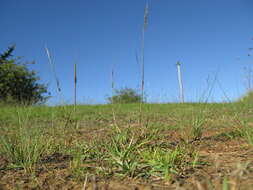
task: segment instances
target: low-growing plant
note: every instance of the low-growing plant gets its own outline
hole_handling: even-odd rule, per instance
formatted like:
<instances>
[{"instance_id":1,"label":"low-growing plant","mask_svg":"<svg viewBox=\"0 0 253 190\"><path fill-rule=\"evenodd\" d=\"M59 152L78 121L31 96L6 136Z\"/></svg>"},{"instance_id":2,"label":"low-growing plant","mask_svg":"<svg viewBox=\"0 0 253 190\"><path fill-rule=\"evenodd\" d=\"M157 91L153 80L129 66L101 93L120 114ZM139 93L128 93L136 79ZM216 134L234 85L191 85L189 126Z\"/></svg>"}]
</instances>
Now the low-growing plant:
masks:
<instances>
[{"instance_id":1,"label":"low-growing plant","mask_svg":"<svg viewBox=\"0 0 253 190\"><path fill-rule=\"evenodd\" d=\"M145 141L140 141L135 139L131 130L129 129L125 129L119 133L114 136L111 137L109 142L106 145L108 156L106 159L111 165L111 166L116 168L116 173L122 175L127 176L134 177L139 174L137 174L138 167L139 163L139 159L137 153L137 149L142 147L145 143Z\"/></svg>"},{"instance_id":2,"label":"low-growing plant","mask_svg":"<svg viewBox=\"0 0 253 190\"><path fill-rule=\"evenodd\" d=\"M166 149L158 147L157 147L143 151L141 154L143 161L148 169L148 175L152 176L153 177L163 178L167 180L169 180L170 179L172 174L179 174L180 169L182 169L187 163L186 161L187 157L187 153L184 147L177 146L174 150L170 149Z\"/></svg>"},{"instance_id":3,"label":"low-growing plant","mask_svg":"<svg viewBox=\"0 0 253 190\"><path fill-rule=\"evenodd\" d=\"M247 125L247 127L246 125L243 131L243 134L247 141L252 147L253 145L253 127Z\"/></svg>"},{"instance_id":4,"label":"low-growing plant","mask_svg":"<svg viewBox=\"0 0 253 190\"><path fill-rule=\"evenodd\" d=\"M200 139L202 136L203 130L203 126L205 122L205 119L202 117L197 117L193 119L191 128L190 132L190 136L191 140L195 141L196 140Z\"/></svg>"},{"instance_id":5,"label":"low-growing plant","mask_svg":"<svg viewBox=\"0 0 253 190\"><path fill-rule=\"evenodd\" d=\"M52 142L50 138L44 136L44 130L38 126L34 127L30 126L18 126L20 127L15 127L11 129L7 129L2 131L2 135L0 137L0 144L1 142L0 151L5 154L9 161L9 167L19 168L23 168L27 173L33 172L35 168L35 164L41 160L42 156L49 152L51 148Z\"/></svg>"},{"instance_id":6,"label":"low-growing plant","mask_svg":"<svg viewBox=\"0 0 253 190\"><path fill-rule=\"evenodd\" d=\"M88 145L84 143L82 144L76 143L76 144L74 148L70 150L70 155L72 156L72 160L70 162L70 169L72 174L75 179L80 180L83 178L84 178L84 172L86 171L87 167L85 167L83 163L87 159L89 151L89 149Z\"/></svg>"},{"instance_id":7,"label":"low-growing plant","mask_svg":"<svg viewBox=\"0 0 253 190\"><path fill-rule=\"evenodd\" d=\"M192 116L192 118L188 120L190 121L182 121L182 123L180 127L181 133L181 140L187 144L200 139L202 136L204 128L204 125L206 121L204 116L200 113L202 115Z\"/></svg>"},{"instance_id":8,"label":"low-growing plant","mask_svg":"<svg viewBox=\"0 0 253 190\"><path fill-rule=\"evenodd\" d=\"M237 120L237 124L240 126L236 126L234 131L233 132L233 136L231 137L242 137L246 139L249 144L253 146L253 127L248 124L248 122L243 120L244 121Z\"/></svg>"}]
</instances>

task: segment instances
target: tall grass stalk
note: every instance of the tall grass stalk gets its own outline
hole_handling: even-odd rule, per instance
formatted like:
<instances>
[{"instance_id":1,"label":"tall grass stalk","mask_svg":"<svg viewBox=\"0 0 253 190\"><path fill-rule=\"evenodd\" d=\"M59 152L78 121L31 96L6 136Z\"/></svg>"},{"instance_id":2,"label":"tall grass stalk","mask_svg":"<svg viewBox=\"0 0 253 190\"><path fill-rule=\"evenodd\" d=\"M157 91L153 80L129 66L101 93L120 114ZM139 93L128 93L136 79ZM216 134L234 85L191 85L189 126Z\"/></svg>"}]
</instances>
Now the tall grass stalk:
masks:
<instances>
[{"instance_id":1,"label":"tall grass stalk","mask_svg":"<svg viewBox=\"0 0 253 190\"><path fill-rule=\"evenodd\" d=\"M59 80L56 74L55 67L55 65L52 60L52 57L50 53L48 48L46 46L45 49L49 62L49 63L51 67L52 72L54 76L56 82L57 90L57 91L59 95L61 91L60 84Z\"/></svg>"},{"instance_id":2,"label":"tall grass stalk","mask_svg":"<svg viewBox=\"0 0 253 190\"><path fill-rule=\"evenodd\" d=\"M146 5L144 11L144 20L142 34L141 51L141 93L140 110L140 119L139 124L142 125L142 104L144 100L144 96L145 74L145 69L144 64L145 62L144 57L145 41L145 33L147 28L148 22L148 16L149 12L147 11L149 11L148 2L146 2Z\"/></svg>"},{"instance_id":3,"label":"tall grass stalk","mask_svg":"<svg viewBox=\"0 0 253 190\"><path fill-rule=\"evenodd\" d=\"M74 64L74 109L76 112L76 89L77 81L76 68L76 64Z\"/></svg>"},{"instance_id":4,"label":"tall grass stalk","mask_svg":"<svg viewBox=\"0 0 253 190\"><path fill-rule=\"evenodd\" d=\"M180 97L179 95L181 103L184 103L184 97L183 84L182 80L181 67L180 68L181 65L182 64L178 61L176 65L177 65L178 73L178 78L180 93Z\"/></svg>"},{"instance_id":5,"label":"tall grass stalk","mask_svg":"<svg viewBox=\"0 0 253 190\"><path fill-rule=\"evenodd\" d=\"M115 101L114 103L114 98L113 98L115 94L115 84L114 71L115 73L114 69L114 65L112 68L111 77L111 95L112 99L111 97L112 109L113 123L114 125L118 131L120 130L117 124L115 110L114 106L116 105L114 105Z\"/></svg>"}]
</instances>

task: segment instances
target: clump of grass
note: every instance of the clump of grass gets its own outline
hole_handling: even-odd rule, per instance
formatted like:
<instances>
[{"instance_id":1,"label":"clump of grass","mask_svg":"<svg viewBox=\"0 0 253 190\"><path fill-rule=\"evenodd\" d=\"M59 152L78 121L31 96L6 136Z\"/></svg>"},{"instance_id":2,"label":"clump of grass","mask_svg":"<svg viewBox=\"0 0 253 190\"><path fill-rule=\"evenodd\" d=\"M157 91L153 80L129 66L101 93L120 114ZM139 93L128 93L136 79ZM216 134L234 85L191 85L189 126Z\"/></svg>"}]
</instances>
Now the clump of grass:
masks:
<instances>
[{"instance_id":1,"label":"clump of grass","mask_svg":"<svg viewBox=\"0 0 253 190\"><path fill-rule=\"evenodd\" d=\"M247 125L245 126L244 127L244 128L242 132L242 133L244 137L251 146L253 146L253 127Z\"/></svg>"},{"instance_id":2,"label":"clump of grass","mask_svg":"<svg viewBox=\"0 0 253 190\"><path fill-rule=\"evenodd\" d=\"M204 127L203 129L203 127L205 123L205 118L203 117L197 117L193 119L192 124L190 131L190 136L193 141L200 139L202 136Z\"/></svg>"},{"instance_id":3,"label":"clump of grass","mask_svg":"<svg viewBox=\"0 0 253 190\"><path fill-rule=\"evenodd\" d=\"M31 173L35 171L36 163L38 163L44 155L49 154L53 151L53 141L51 137L47 135L45 128L32 117L35 113L34 112L35 108L29 106L27 107L19 107L15 108L15 113L12 113L11 117L13 118L9 124L4 125L0 125L2 133L0 137L0 153L6 156L9 163L8 167L15 168L19 168L24 169L26 173Z\"/></svg>"},{"instance_id":4,"label":"clump of grass","mask_svg":"<svg viewBox=\"0 0 253 190\"><path fill-rule=\"evenodd\" d=\"M133 177L138 176L141 170L140 158L138 154L138 150L142 149L146 144L150 142L150 137L144 138L143 139L141 135L137 136L135 135L133 130L129 128L128 128L117 132L117 134L112 134L112 135L109 142L104 145L106 145L105 147L107 151L107 157L106 159L117 174L117 175Z\"/></svg>"},{"instance_id":5,"label":"clump of grass","mask_svg":"<svg viewBox=\"0 0 253 190\"><path fill-rule=\"evenodd\" d=\"M162 135L159 130L156 130L151 127L135 128L128 127L128 128L113 131L105 141L98 146L101 146L94 149L99 149L104 155L103 159L95 163L101 166L96 168L102 168L107 171L108 174L113 175L124 177L129 177L134 178L139 177L143 177L147 178L152 177L158 177L164 179L169 179L172 174L180 175L180 171L187 166L192 167L198 164L197 161L197 154L193 154L192 148L190 153L186 147L178 146L174 148L166 147L166 143L160 142Z\"/></svg>"},{"instance_id":6,"label":"clump of grass","mask_svg":"<svg viewBox=\"0 0 253 190\"><path fill-rule=\"evenodd\" d=\"M253 126L249 125L248 122L243 120L244 121L237 120L236 123L238 126L235 127L235 130L229 133L227 133L228 137L232 138L241 137L245 139L252 147L253 145Z\"/></svg>"},{"instance_id":7,"label":"clump of grass","mask_svg":"<svg viewBox=\"0 0 253 190\"><path fill-rule=\"evenodd\" d=\"M72 159L70 163L70 169L72 174L74 178L78 180L82 180L84 178L84 174L87 168L88 167L85 167L83 163L87 159L90 149L88 145L84 143L82 144L76 143L75 147L74 148L70 150L70 154L72 157Z\"/></svg>"},{"instance_id":8,"label":"clump of grass","mask_svg":"<svg viewBox=\"0 0 253 190\"><path fill-rule=\"evenodd\" d=\"M194 116L192 116L192 118L188 120L190 121L183 121L183 125L185 125L186 126L181 126L181 140L186 143L188 144L197 140L200 140L202 136L204 128L204 125L206 121L205 117L201 114L198 115ZM189 124L186 123L189 122Z\"/></svg>"},{"instance_id":9,"label":"clump of grass","mask_svg":"<svg viewBox=\"0 0 253 190\"><path fill-rule=\"evenodd\" d=\"M145 164L148 169L148 175L155 177L163 178L167 180L169 180L171 176L171 174L179 174L179 170L182 168L185 163L187 152L186 154L186 150L179 146L173 150L167 149L168 150L158 147L157 147L153 149L146 150L141 153L143 160Z\"/></svg>"},{"instance_id":10,"label":"clump of grass","mask_svg":"<svg viewBox=\"0 0 253 190\"><path fill-rule=\"evenodd\" d=\"M44 154L49 152L51 147L52 143L51 139L47 137L47 139L45 138L43 129L37 126L35 127L27 126L23 126L15 127L12 129L8 129L4 130L0 138L0 152L4 154L8 159L10 163L8 167L20 168L24 169L27 173L33 172L35 168L35 164L38 163Z\"/></svg>"}]
</instances>

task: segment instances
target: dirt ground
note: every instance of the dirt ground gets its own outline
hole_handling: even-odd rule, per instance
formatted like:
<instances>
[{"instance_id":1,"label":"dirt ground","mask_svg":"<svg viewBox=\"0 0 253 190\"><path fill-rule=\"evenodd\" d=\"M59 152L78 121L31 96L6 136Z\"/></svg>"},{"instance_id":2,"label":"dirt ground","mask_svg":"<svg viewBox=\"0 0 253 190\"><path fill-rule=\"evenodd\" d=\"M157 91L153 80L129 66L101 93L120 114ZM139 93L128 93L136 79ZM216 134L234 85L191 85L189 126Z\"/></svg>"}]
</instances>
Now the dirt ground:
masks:
<instances>
[{"instance_id":1,"label":"dirt ground","mask_svg":"<svg viewBox=\"0 0 253 190\"><path fill-rule=\"evenodd\" d=\"M184 189L188 190L225 189L224 184L226 180L230 190L243 189L248 190L253 189L253 149L245 140L239 137L234 138L230 138L222 134L221 130L209 130L204 133L202 138L191 143L199 153L199 162L203 164L196 165L196 167L187 169L187 167L180 176L174 176L171 180L167 181L157 179L155 180L134 179L126 178L121 179L112 177L108 178L99 176L86 176L83 180L79 181L74 180L68 169L71 158L70 156L56 153L43 159L41 164L37 169L35 173L32 177L19 169L6 169L7 162L1 155L0 160L0 190L15 189L42 189L53 190L60 189L97 190L102 189L107 190L141 190ZM172 144L176 144L180 138L177 131L172 131L168 134L167 138Z\"/></svg>"}]
</instances>

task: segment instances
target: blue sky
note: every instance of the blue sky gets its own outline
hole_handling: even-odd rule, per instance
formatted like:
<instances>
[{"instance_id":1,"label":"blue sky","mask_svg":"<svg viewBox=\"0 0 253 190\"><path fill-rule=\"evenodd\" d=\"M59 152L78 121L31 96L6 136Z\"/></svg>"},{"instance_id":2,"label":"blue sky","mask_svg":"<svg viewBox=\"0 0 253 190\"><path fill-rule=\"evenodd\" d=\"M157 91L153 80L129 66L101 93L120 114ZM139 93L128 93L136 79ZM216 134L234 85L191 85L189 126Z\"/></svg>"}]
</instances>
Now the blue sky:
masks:
<instances>
[{"instance_id":1,"label":"blue sky","mask_svg":"<svg viewBox=\"0 0 253 190\"><path fill-rule=\"evenodd\" d=\"M0 11L1 34L0 39L0 52L4 51L9 45L15 43L17 47L14 55L23 56L24 61L37 61L30 68L36 70L43 83L49 83L49 90L53 97L49 100L49 104L62 102L71 103L73 99L73 64L77 63L78 82L77 87L77 99L79 103L106 103L106 97L111 94L111 71L113 64L115 68L115 82L117 88L127 87L140 88L140 66L136 61L136 52L140 55L141 37L145 0L24 0L0 0L1 4ZM225 96L232 100L240 96L246 90L244 68L253 64L253 57L248 57L248 48L253 47L253 0L149 0L149 11L148 26L145 35L145 89L148 101L153 102L167 102L178 101L178 83L175 63L180 60L182 64L183 79L186 101L199 101L215 80L212 92L209 97L209 101L219 101L226 100ZM55 81L44 49L45 45L50 49L56 68L56 72L60 82L62 90L61 94L57 94Z\"/></svg>"}]
</instances>

